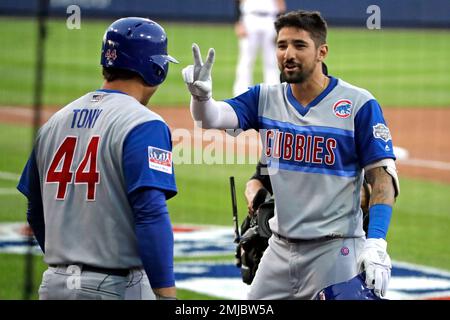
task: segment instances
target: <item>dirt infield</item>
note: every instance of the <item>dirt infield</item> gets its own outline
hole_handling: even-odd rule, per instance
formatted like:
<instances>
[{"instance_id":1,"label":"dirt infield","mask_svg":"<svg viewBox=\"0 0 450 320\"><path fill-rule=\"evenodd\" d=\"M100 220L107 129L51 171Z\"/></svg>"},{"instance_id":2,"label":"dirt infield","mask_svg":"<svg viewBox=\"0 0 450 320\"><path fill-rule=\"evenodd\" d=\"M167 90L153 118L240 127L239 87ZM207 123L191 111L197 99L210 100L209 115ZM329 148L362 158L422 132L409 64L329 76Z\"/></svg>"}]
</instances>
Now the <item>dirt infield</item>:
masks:
<instances>
[{"instance_id":1,"label":"dirt infield","mask_svg":"<svg viewBox=\"0 0 450 320\"><path fill-rule=\"evenodd\" d=\"M401 146L409 151L409 159L404 161L399 161L399 175L406 176L423 178L441 182L450 183L450 109L430 109L388 109L384 110L385 116L393 136L393 139L396 146Z\"/></svg>"},{"instance_id":2,"label":"dirt infield","mask_svg":"<svg viewBox=\"0 0 450 320\"><path fill-rule=\"evenodd\" d=\"M402 147L408 151L410 157L398 161L399 175L406 177L421 178L450 184L450 124L450 109L432 109L406 108L398 109L385 109L384 113L392 134L395 146ZM164 118L172 129L181 128L193 130L193 122L190 116L188 107L184 108L151 108ZM0 123L6 123L24 125L32 125L32 110L27 108L9 107L0 107ZM49 118L57 109L48 108L43 111L43 121Z\"/></svg>"}]
</instances>

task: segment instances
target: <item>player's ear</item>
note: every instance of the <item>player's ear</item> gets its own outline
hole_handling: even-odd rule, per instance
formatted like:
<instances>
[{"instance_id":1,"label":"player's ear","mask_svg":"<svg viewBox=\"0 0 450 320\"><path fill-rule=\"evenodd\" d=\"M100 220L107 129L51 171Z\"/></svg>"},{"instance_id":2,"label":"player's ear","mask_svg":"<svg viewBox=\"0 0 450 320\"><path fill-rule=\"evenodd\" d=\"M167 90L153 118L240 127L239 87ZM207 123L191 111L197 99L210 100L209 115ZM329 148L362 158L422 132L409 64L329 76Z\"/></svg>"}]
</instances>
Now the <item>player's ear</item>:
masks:
<instances>
[{"instance_id":1,"label":"player's ear","mask_svg":"<svg viewBox=\"0 0 450 320\"><path fill-rule=\"evenodd\" d=\"M324 61L328 54L328 46L327 44L323 44L319 46L318 51L318 61L320 61L320 62Z\"/></svg>"}]
</instances>

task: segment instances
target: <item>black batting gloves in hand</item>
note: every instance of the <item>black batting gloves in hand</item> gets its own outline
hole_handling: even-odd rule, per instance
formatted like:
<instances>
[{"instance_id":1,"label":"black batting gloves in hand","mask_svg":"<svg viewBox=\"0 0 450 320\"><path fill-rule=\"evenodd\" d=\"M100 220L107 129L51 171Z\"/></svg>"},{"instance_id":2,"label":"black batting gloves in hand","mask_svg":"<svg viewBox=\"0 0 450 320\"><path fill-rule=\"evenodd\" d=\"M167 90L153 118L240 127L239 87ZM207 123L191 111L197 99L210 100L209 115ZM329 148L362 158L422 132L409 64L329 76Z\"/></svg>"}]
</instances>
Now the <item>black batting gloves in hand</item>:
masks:
<instances>
[{"instance_id":1,"label":"black batting gloves in hand","mask_svg":"<svg viewBox=\"0 0 450 320\"><path fill-rule=\"evenodd\" d=\"M380 297L384 297L386 293L390 278L392 265L391 260L386 250L387 248L386 240L379 238L380 239L370 238L366 240L365 245L358 259L358 264L359 272L366 271L366 286L370 289L374 289L375 294Z\"/></svg>"},{"instance_id":2,"label":"black batting gloves in hand","mask_svg":"<svg viewBox=\"0 0 450 320\"><path fill-rule=\"evenodd\" d=\"M194 43L192 46L194 62L194 65L190 65L184 68L182 72L183 79L187 86L190 92L194 99L201 101L206 101L212 97L212 85L211 72L214 61L215 53L214 49L210 48L208 52L206 61L207 62L203 63L200 51L200 49L197 44Z\"/></svg>"}]
</instances>

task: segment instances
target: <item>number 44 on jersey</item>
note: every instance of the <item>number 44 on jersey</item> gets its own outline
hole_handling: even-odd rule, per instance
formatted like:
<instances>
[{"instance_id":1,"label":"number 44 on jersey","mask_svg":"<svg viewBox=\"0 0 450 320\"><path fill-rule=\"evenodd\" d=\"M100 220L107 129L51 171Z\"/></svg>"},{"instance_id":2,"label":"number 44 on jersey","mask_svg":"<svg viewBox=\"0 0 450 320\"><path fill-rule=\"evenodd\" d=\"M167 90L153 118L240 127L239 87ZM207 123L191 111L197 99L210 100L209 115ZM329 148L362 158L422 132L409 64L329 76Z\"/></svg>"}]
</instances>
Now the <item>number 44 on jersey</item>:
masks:
<instances>
[{"instance_id":1,"label":"number 44 on jersey","mask_svg":"<svg viewBox=\"0 0 450 320\"><path fill-rule=\"evenodd\" d=\"M64 200L66 196L68 185L72 183L74 173L71 169L74 156L77 145L78 137L72 136L67 136L58 149L52 159L45 181L47 183L57 183L58 187L56 197L57 200ZM92 136L88 144L81 162L79 163L75 172L74 184L87 184L87 188L86 201L95 201L95 196L96 186L100 180L100 174L97 170L97 158L98 148L100 140L100 136Z\"/></svg>"}]
</instances>

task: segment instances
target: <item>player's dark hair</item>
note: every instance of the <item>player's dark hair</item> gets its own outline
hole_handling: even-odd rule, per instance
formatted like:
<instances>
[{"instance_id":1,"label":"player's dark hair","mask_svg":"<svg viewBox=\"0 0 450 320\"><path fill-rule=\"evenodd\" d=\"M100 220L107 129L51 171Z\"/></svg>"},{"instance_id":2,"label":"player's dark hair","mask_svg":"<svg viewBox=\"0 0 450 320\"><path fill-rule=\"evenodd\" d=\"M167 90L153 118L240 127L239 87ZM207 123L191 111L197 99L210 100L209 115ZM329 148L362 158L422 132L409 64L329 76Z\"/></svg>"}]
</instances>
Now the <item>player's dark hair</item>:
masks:
<instances>
[{"instance_id":1,"label":"player's dark hair","mask_svg":"<svg viewBox=\"0 0 450 320\"><path fill-rule=\"evenodd\" d=\"M140 78L143 80L141 76L136 72L130 70L117 68L110 68L112 67L107 68L103 67L102 72L104 79L110 82L117 80L129 80L135 78Z\"/></svg>"},{"instance_id":2,"label":"player's dark hair","mask_svg":"<svg viewBox=\"0 0 450 320\"><path fill-rule=\"evenodd\" d=\"M321 45L326 43L327 31L327 24L326 22L318 11L311 11L299 10L295 11L289 12L278 17L275 23L275 27L277 34L279 33L282 28L291 27L302 29L309 32L317 48Z\"/></svg>"}]
</instances>

